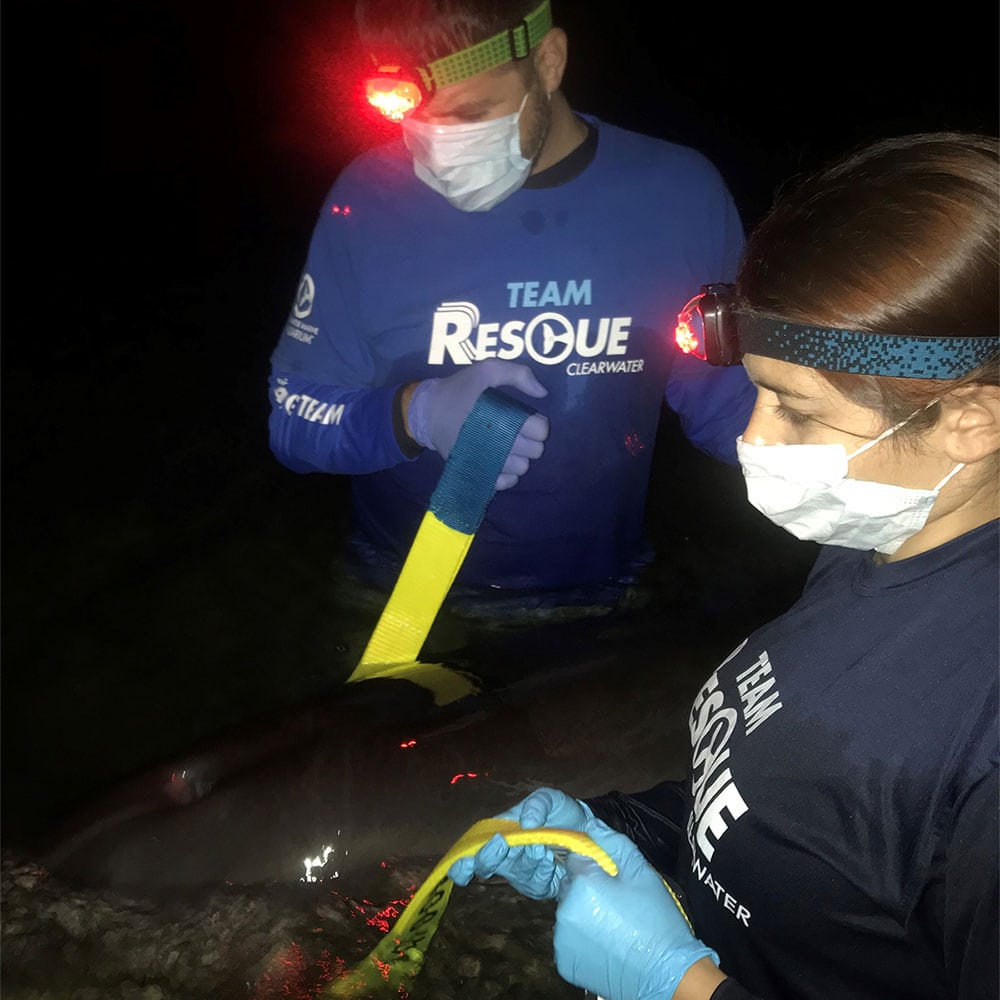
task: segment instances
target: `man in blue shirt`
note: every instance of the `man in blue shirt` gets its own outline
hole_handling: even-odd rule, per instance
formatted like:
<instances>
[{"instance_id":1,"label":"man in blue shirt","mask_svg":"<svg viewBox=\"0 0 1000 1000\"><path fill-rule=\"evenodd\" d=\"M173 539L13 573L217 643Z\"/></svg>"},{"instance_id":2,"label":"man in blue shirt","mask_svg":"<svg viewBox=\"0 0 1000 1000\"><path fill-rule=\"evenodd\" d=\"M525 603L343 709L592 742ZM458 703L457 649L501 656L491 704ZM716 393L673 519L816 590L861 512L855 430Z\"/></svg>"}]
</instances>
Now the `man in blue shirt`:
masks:
<instances>
[{"instance_id":1,"label":"man in blue shirt","mask_svg":"<svg viewBox=\"0 0 1000 1000\"><path fill-rule=\"evenodd\" d=\"M669 333L692 287L733 277L743 244L743 229L730 193L713 165L697 151L627 131L573 111L560 89L567 58L567 34L553 24L549 0L461 0L450 5L359 0L360 39L384 78L372 91L374 103L402 121L400 138L363 153L341 173L320 210L295 303L271 360L271 448L294 471L351 475L355 548L373 575L389 583L405 557L462 423L484 387L500 387L536 408L514 445L457 582L477 590L549 596L553 603L601 599L631 579L647 558L643 526L651 459L663 401L675 411L690 442L713 456L735 464L735 440L753 408L754 391L741 368L713 369L675 351Z\"/></svg>"}]
</instances>

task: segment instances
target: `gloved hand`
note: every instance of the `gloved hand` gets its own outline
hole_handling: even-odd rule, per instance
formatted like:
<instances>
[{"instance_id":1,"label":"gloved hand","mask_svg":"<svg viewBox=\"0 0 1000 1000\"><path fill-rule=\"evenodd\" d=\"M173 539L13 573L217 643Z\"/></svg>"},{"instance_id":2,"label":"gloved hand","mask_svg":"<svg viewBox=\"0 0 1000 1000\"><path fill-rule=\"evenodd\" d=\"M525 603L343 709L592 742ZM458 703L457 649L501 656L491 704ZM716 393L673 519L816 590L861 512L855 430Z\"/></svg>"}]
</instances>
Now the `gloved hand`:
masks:
<instances>
[{"instance_id":1,"label":"gloved hand","mask_svg":"<svg viewBox=\"0 0 1000 1000\"><path fill-rule=\"evenodd\" d=\"M546 845L538 844L510 847L500 834L496 834L473 856L456 860L449 869L448 875L458 885L468 885L474 876L485 879L497 874L506 879L516 891L532 899L555 899L567 868ZM542 787L497 817L518 821L523 829L536 829L544 826L581 831L594 814L586 804L557 789Z\"/></svg>"},{"instance_id":2,"label":"gloved hand","mask_svg":"<svg viewBox=\"0 0 1000 1000\"><path fill-rule=\"evenodd\" d=\"M447 377L427 379L419 383L410 398L406 418L409 434L418 444L436 451L447 461L462 425L484 389L492 387L512 386L531 398L543 398L548 392L536 378L528 366L500 359L486 359L472 364ZM496 484L498 490L509 489L527 471L531 461L542 456L549 429L549 422L545 416L535 413L526 420L515 440Z\"/></svg>"},{"instance_id":3,"label":"gloved hand","mask_svg":"<svg viewBox=\"0 0 1000 1000\"><path fill-rule=\"evenodd\" d=\"M688 968L706 956L718 964L718 955L694 936L686 919L660 877L629 838L612 830L595 818L585 825L584 831L610 854L618 866L618 876L608 876L595 862L571 853L567 863L568 874L561 884L554 933L554 949L557 968L561 976L572 984L596 993L607 1000L670 1000Z\"/></svg>"}]
</instances>

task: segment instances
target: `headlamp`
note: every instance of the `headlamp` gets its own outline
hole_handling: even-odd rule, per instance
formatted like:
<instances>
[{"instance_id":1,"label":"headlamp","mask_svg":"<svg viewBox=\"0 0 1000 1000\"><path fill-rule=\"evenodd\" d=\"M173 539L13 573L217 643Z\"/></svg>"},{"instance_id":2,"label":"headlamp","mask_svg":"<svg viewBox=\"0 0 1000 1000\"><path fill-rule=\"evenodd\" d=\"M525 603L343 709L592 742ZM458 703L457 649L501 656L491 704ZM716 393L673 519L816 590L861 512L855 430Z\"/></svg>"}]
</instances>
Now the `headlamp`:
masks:
<instances>
[{"instance_id":1,"label":"headlamp","mask_svg":"<svg viewBox=\"0 0 1000 1000\"><path fill-rule=\"evenodd\" d=\"M366 81L366 94L368 102L386 118L393 121L400 121L423 101L425 90L417 74L398 65L383 65L378 67L376 73Z\"/></svg>"},{"instance_id":2,"label":"headlamp","mask_svg":"<svg viewBox=\"0 0 1000 1000\"><path fill-rule=\"evenodd\" d=\"M738 364L742 356L739 346L731 303L733 285L717 283L703 286L700 292L689 301L679 315L675 333L675 342L680 349L714 365L723 366Z\"/></svg>"},{"instance_id":3,"label":"headlamp","mask_svg":"<svg viewBox=\"0 0 1000 1000\"><path fill-rule=\"evenodd\" d=\"M700 293L691 299L678 316L674 340L681 350L720 367L739 363L744 354L755 354L811 368L877 376L944 380L962 377L989 361L1000 349L1000 340L995 333L962 337L933 337L830 328L794 322L776 317L737 312L733 304L733 285L719 283L702 286Z\"/></svg>"},{"instance_id":4,"label":"headlamp","mask_svg":"<svg viewBox=\"0 0 1000 1000\"><path fill-rule=\"evenodd\" d=\"M550 0L544 1L517 24L471 46L423 65L407 66L400 63L381 63L373 55L376 71L366 82L366 95L369 103L388 119L399 122L438 89L464 80L510 61L526 57L552 27Z\"/></svg>"}]
</instances>

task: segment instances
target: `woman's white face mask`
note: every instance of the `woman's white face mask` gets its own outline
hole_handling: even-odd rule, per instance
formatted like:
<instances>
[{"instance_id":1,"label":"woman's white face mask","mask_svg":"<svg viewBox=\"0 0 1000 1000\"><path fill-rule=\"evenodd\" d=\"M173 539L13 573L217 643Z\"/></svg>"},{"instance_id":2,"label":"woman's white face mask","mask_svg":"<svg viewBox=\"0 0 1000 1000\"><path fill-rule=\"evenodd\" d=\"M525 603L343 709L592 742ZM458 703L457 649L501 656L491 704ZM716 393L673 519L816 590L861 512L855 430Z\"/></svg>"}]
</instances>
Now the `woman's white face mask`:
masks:
<instances>
[{"instance_id":1,"label":"woman's white face mask","mask_svg":"<svg viewBox=\"0 0 1000 1000\"><path fill-rule=\"evenodd\" d=\"M516 113L488 121L453 125L434 125L409 118L403 120L402 127L405 142L413 157L416 176L461 211L487 211L522 187L533 162L521 156L520 119L529 95L526 93L519 109Z\"/></svg>"},{"instance_id":2,"label":"woman's white face mask","mask_svg":"<svg viewBox=\"0 0 1000 1000\"><path fill-rule=\"evenodd\" d=\"M750 503L776 524L800 539L890 554L923 528L942 487L964 466L958 463L933 489L923 490L848 478L848 462L892 434L917 414L913 414L849 454L842 444L760 445L737 439L737 453L744 474Z\"/></svg>"}]
</instances>

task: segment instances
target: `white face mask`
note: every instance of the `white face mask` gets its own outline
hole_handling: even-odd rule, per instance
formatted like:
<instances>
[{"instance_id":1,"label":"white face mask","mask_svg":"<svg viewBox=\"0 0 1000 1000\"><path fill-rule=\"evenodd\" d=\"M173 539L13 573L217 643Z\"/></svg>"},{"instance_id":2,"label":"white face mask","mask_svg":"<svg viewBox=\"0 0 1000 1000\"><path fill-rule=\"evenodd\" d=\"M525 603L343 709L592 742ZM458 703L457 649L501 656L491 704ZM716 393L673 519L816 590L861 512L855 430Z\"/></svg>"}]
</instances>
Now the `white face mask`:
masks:
<instances>
[{"instance_id":1,"label":"white face mask","mask_svg":"<svg viewBox=\"0 0 1000 1000\"><path fill-rule=\"evenodd\" d=\"M874 549L892 555L903 543L922 529L942 487L964 466L960 463L930 491L847 478L848 462L887 437L914 417L915 413L848 455L841 444L768 445L751 444L737 438L737 454L745 477L749 502L775 523L801 539L861 550Z\"/></svg>"},{"instance_id":2,"label":"white face mask","mask_svg":"<svg viewBox=\"0 0 1000 1000\"><path fill-rule=\"evenodd\" d=\"M414 169L418 178L443 196L455 207L463 211L486 211L519 189L527 178L532 162L521 155L520 117L529 95L526 94L517 113L484 122L452 125L433 125L408 118L402 121L404 140L414 159Z\"/></svg>"}]
</instances>

